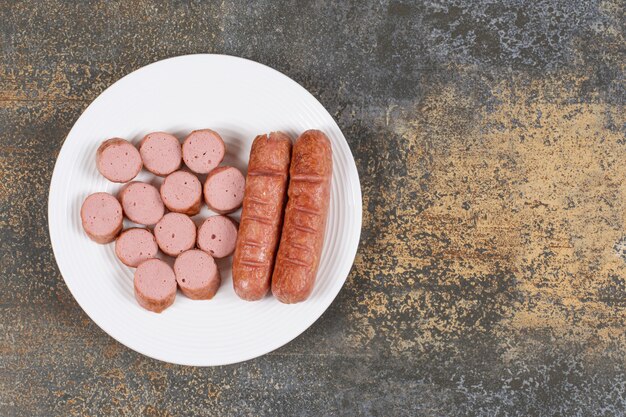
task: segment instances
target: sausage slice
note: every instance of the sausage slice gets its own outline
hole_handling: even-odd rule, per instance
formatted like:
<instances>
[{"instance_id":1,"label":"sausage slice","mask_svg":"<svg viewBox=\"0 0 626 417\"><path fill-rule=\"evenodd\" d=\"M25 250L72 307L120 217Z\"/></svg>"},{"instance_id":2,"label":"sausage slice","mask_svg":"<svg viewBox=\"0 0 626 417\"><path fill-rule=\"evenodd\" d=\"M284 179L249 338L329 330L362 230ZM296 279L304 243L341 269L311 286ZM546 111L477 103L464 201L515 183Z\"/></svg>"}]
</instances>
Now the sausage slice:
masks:
<instances>
[{"instance_id":1,"label":"sausage slice","mask_svg":"<svg viewBox=\"0 0 626 417\"><path fill-rule=\"evenodd\" d=\"M136 267L142 262L148 259L154 258L157 254L158 250L158 246L154 236L148 229L140 228L131 228L122 232L115 242L115 253L122 263L130 267Z\"/></svg>"},{"instance_id":2,"label":"sausage slice","mask_svg":"<svg viewBox=\"0 0 626 417\"><path fill-rule=\"evenodd\" d=\"M204 185L204 195L205 201L211 210L221 214L231 213L241 207L244 195L245 183L245 179L243 175L237 168L230 166L224 166L215 169L209 173Z\"/></svg>"},{"instance_id":3,"label":"sausage slice","mask_svg":"<svg viewBox=\"0 0 626 417\"><path fill-rule=\"evenodd\" d=\"M221 281L220 274L214 259L208 254L200 250L193 249L181 253L176 259L174 266L174 270L177 282L182 292L188 297L195 300L202 300L211 299L215 294L219 288Z\"/></svg>"},{"instance_id":4,"label":"sausage slice","mask_svg":"<svg viewBox=\"0 0 626 417\"><path fill-rule=\"evenodd\" d=\"M165 176L179 169L182 159L181 146L179 140L174 136L168 133L162 132L154 132L145 136L141 142L139 151L145 167L148 171L160 176Z\"/></svg>"},{"instance_id":5,"label":"sausage slice","mask_svg":"<svg viewBox=\"0 0 626 417\"><path fill-rule=\"evenodd\" d=\"M182 156L184 161L188 168L197 173L202 174L207 174L221 163L225 155L225 145L220 135L216 132L210 129L203 129L191 132L185 139L182 146Z\"/></svg>"},{"instance_id":6,"label":"sausage slice","mask_svg":"<svg viewBox=\"0 0 626 417\"><path fill-rule=\"evenodd\" d=\"M160 313L174 302L177 288L175 274L171 267L163 261L155 258L144 261L137 268L134 275L134 292L137 302L144 308L153 312Z\"/></svg>"},{"instance_id":7,"label":"sausage slice","mask_svg":"<svg viewBox=\"0 0 626 417\"><path fill-rule=\"evenodd\" d=\"M96 158L97 169L104 177L113 182L122 183L130 181L141 171L142 165L141 157L136 147L126 140L119 138L113 138L105 141L101 144L97 151Z\"/></svg>"},{"instance_id":8,"label":"sausage slice","mask_svg":"<svg viewBox=\"0 0 626 417\"><path fill-rule=\"evenodd\" d=\"M182 213L192 216L198 214L201 208L202 198L202 185L196 176L186 171L176 171L165 178L160 188L160 194L164 204L170 211Z\"/></svg>"},{"instance_id":9,"label":"sausage slice","mask_svg":"<svg viewBox=\"0 0 626 417\"><path fill-rule=\"evenodd\" d=\"M123 217L122 208L118 200L110 194L103 192L98 192L90 195L86 198L81 207L81 219L83 228L89 238L98 243L105 244L113 241L122 229Z\"/></svg>"},{"instance_id":10,"label":"sausage slice","mask_svg":"<svg viewBox=\"0 0 626 417\"><path fill-rule=\"evenodd\" d=\"M237 236L237 224L227 216L218 215L207 218L200 227L198 231L197 244L200 249L208 253L215 258L223 258L232 254L235 248Z\"/></svg>"},{"instance_id":11,"label":"sausage slice","mask_svg":"<svg viewBox=\"0 0 626 417\"><path fill-rule=\"evenodd\" d=\"M165 254L172 256L177 256L181 253L195 246L196 238L196 227L193 221L185 214L171 212L165 215L155 226L154 231L158 245Z\"/></svg>"},{"instance_id":12,"label":"sausage slice","mask_svg":"<svg viewBox=\"0 0 626 417\"><path fill-rule=\"evenodd\" d=\"M127 183L120 191L119 196L125 215L132 221L144 225L149 225L156 224L163 216L165 209L158 190L152 185L142 182L135 182Z\"/></svg>"}]
</instances>

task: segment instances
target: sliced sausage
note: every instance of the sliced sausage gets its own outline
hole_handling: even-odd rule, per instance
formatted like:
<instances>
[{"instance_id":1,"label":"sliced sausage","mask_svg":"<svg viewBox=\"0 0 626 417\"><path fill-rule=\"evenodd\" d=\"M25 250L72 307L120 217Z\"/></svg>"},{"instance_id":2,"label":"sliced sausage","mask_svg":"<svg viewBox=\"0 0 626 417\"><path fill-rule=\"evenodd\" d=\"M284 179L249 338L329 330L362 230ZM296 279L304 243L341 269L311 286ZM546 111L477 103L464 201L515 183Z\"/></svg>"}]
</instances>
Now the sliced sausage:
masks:
<instances>
[{"instance_id":1,"label":"sliced sausage","mask_svg":"<svg viewBox=\"0 0 626 417\"><path fill-rule=\"evenodd\" d=\"M144 225L149 225L156 224L163 216L165 209L158 190L152 185L142 182L132 182L125 185L120 191L119 196L125 215L132 221Z\"/></svg>"},{"instance_id":2,"label":"sliced sausage","mask_svg":"<svg viewBox=\"0 0 626 417\"><path fill-rule=\"evenodd\" d=\"M241 206L244 197L245 179L243 175L237 168L229 166L224 166L215 169L209 173L204 185L204 195L205 201L211 210L223 214L234 212Z\"/></svg>"},{"instance_id":3,"label":"sliced sausage","mask_svg":"<svg viewBox=\"0 0 626 417\"><path fill-rule=\"evenodd\" d=\"M141 142L139 151L145 167L148 171L160 176L165 176L179 169L182 159L181 146L179 140L174 136L168 133L162 132L154 132L145 136Z\"/></svg>"},{"instance_id":4,"label":"sliced sausage","mask_svg":"<svg viewBox=\"0 0 626 417\"><path fill-rule=\"evenodd\" d=\"M215 258L223 258L232 254L234 250L237 237L237 224L227 216L218 215L207 218L200 227L198 231L197 244L199 248L208 253Z\"/></svg>"},{"instance_id":5,"label":"sliced sausage","mask_svg":"<svg viewBox=\"0 0 626 417\"><path fill-rule=\"evenodd\" d=\"M148 259L154 258L157 254L158 248L155 238L149 230L142 228L131 228L122 232L115 242L115 253L122 263L130 267L136 267L142 262Z\"/></svg>"},{"instance_id":6,"label":"sliced sausage","mask_svg":"<svg viewBox=\"0 0 626 417\"><path fill-rule=\"evenodd\" d=\"M170 266L162 260L154 258L142 262L137 268L134 275L134 292L136 299L141 306L146 309L158 313L172 305L175 299L177 286L174 272Z\"/></svg>"},{"instance_id":7,"label":"sliced sausage","mask_svg":"<svg viewBox=\"0 0 626 417\"><path fill-rule=\"evenodd\" d=\"M291 152L291 137L281 132L273 132L269 135L261 135L256 137L252 145L248 167L242 211L232 269L234 289L240 298L251 301L262 299L269 290L275 255L280 235L284 209Z\"/></svg>"},{"instance_id":8,"label":"sliced sausage","mask_svg":"<svg viewBox=\"0 0 626 417\"><path fill-rule=\"evenodd\" d=\"M165 215L156 225L154 229L155 238L160 249L169 256L176 256L185 251L194 247L196 240L196 227L193 221L185 214L171 212Z\"/></svg>"},{"instance_id":9,"label":"sliced sausage","mask_svg":"<svg viewBox=\"0 0 626 417\"><path fill-rule=\"evenodd\" d=\"M188 168L197 173L202 174L206 174L218 166L224 158L225 152L225 145L220 135L216 132L210 129L204 129L191 132L184 141L182 147L182 156L184 161Z\"/></svg>"},{"instance_id":10,"label":"sliced sausage","mask_svg":"<svg viewBox=\"0 0 626 417\"><path fill-rule=\"evenodd\" d=\"M97 169L104 177L113 182L122 183L130 181L141 171L142 165L141 157L136 147L126 140L119 138L113 138L103 142L97 150L96 159Z\"/></svg>"},{"instance_id":11,"label":"sliced sausage","mask_svg":"<svg viewBox=\"0 0 626 417\"><path fill-rule=\"evenodd\" d=\"M182 292L188 297L195 300L204 300L211 299L215 294L219 288L221 281L220 274L215 261L211 256L203 251L194 249L183 252L176 259L174 266L174 270L177 282Z\"/></svg>"},{"instance_id":12,"label":"sliced sausage","mask_svg":"<svg viewBox=\"0 0 626 417\"><path fill-rule=\"evenodd\" d=\"M290 172L290 179L288 191L288 201L286 206L281 238L272 279L272 292L277 299L284 303L296 303L307 299L313 289L322 250L330 197L332 169L332 151L330 142L323 132L316 130L307 130L294 143Z\"/></svg>"},{"instance_id":13,"label":"sliced sausage","mask_svg":"<svg viewBox=\"0 0 626 417\"><path fill-rule=\"evenodd\" d=\"M123 213L122 208L118 200L110 194L103 192L88 195L81 207L81 218L83 228L89 238L98 243L105 244L113 241L122 229L123 217Z\"/></svg>"},{"instance_id":14,"label":"sliced sausage","mask_svg":"<svg viewBox=\"0 0 626 417\"><path fill-rule=\"evenodd\" d=\"M198 214L201 208L202 196L202 186L196 175L183 171L176 171L165 178L160 188L160 194L164 204L170 211L182 213L192 216Z\"/></svg>"}]
</instances>

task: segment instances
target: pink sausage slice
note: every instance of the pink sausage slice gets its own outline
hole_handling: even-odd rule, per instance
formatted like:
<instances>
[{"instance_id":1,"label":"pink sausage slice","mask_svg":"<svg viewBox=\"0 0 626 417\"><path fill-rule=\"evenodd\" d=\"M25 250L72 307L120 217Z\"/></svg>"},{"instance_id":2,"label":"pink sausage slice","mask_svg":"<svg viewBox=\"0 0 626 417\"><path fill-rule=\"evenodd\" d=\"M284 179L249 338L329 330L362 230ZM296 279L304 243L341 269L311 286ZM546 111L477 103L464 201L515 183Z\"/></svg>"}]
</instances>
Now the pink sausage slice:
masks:
<instances>
[{"instance_id":1,"label":"pink sausage slice","mask_svg":"<svg viewBox=\"0 0 626 417\"><path fill-rule=\"evenodd\" d=\"M208 176L204 185L204 198L209 208L218 213L224 214L236 211L242 204L245 186L245 179L243 175L237 168L229 166L225 166L214 169Z\"/></svg>"},{"instance_id":2,"label":"pink sausage slice","mask_svg":"<svg viewBox=\"0 0 626 417\"><path fill-rule=\"evenodd\" d=\"M205 300L213 298L221 283L221 278L217 266L213 257L202 251L193 249L182 253L175 259L174 270L177 282L182 292L188 297L195 300Z\"/></svg>"},{"instance_id":3,"label":"pink sausage slice","mask_svg":"<svg viewBox=\"0 0 626 417\"><path fill-rule=\"evenodd\" d=\"M192 216L198 214L201 208L202 198L202 186L196 175L183 171L176 171L166 177L160 188L160 195L165 205L170 211L182 213Z\"/></svg>"},{"instance_id":4,"label":"pink sausage slice","mask_svg":"<svg viewBox=\"0 0 626 417\"><path fill-rule=\"evenodd\" d=\"M128 219L136 223L144 225L149 225L156 224L163 216L165 209L158 190L152 185L142 182L131 182L123 187L119 193L119 197L125 214Z\"/></svg>"},{"instance_id":5,"label":"pink sausage slice","mask_svg":"<svg viewBox=\"0 0 626 417\"><path fill-rule=\"evenodd\" d=\"M185 163L192 171L201 174L206 174L218 166L224 158L225 152L225 145L220 135L216 132L210 129L194 130L189 134L184 141L182 147L182 156Z\"/></svg>"},{"instance_id":6,"label":"pink sausage slice","mask_svg":"<svg viewBox=\"0 0 626 417\"><path fill-rule=\"evenodd\" d=\"M172 305L175 299L177 286L174 272L168 264L157 258L144 261L137 268L134 275L134 288L135 298L142 307L153 312L159 313L171 305Z\"/></svg>"},{"instance_id":7,"label":"pink sausage slice","mask_svg":"<svg viewBox=\"0 0 626 417\"><path fill-rule=\"evenodd\" d=\"M163 252L171 256L177 256L181 253L194 247L196 239L196 227L193 221L185 214L171 212L165 215L156 225L154 231L157 243Z\"/></svg>"},{"instance_id":8,"label":"pink sausage slice","mask_svg":"<svg viewBox=\"0 0 626 417\"><path fill-rule=\"evenodd\" d=\"M155 257L158 251L158 246L153 235L149 230L142 228L131 228L122 232L115 242L115 253L122 263L130 267L137 267L141 262Z\"/></svg>"},{"instance_id":9,"label":"pink sausage slice","mask_svg":"<svg viewBox=\"0 0 626 417\"><path fill-rule=\"evenodd\" d=\"M148 171L160 176L165 176L175 171L180 167L182 158L181 151L181 146L179 140L173 135L163 132L154 132L145 136L141 142L139 151L145 167Z\"/></svg>"},{"instance_id":10,"label":"pink sausage slice","mask_svg":"<svg viewBox=\"0 0 626 417\"><path fill-rule=\"evenodd\" d=\"M198 231L198 235L197 244L199 248L208 253L215 258L223 258L230 255L234 252L237 236L237 224L227 216L218 215L207 218L200 227Z\"/></svg>"},{"instance_id":11,"label":"pink sausage slice","mask_svg":"<svg viewBox=\"0 0 626 417\"><path fill-rule=\"evenodd\" d=\"M81 218L83 227L89 238L98 243L105 244L113 241L122 228L123 216L122 208L118 200L110 194L102 192L92 194L86 198L81 207Z\"/></svg>"},{"instance_id":12,"label":"pink sausage slice","mask_svg":"<svg viewBox=\"0 0 626 417\"><path fill-rule=\"evenodd\" d=\"M113 182L122 183L132 180L140 171L142 167L142 161L139 152L136 147L126 140L119 138L113 138L103 142L97 150L96 159L97 169L104 177Z\"/></svg>"}]
</instances>

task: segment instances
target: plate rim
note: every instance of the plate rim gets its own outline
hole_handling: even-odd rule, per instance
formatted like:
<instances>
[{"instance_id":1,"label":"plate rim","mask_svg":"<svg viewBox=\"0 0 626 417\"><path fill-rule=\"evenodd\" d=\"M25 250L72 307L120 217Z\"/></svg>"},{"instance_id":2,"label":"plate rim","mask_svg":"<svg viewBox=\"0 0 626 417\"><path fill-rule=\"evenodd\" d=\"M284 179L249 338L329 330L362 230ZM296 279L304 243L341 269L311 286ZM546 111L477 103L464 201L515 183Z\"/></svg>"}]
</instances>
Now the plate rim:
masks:
<instances>
[{"instance_id":1,"label":"plate rim","mask_svg":"<svg viewBox=\"0 0 626 417\"><path fill-rule=\"evenodd\" d=\"M246 362L265 355L288 344L300 336L322 317L339 294L352 270L361 243L362 225L362 193L359 174L353 154L343 132L333 117L317 98L303 86L285 74L269 66L250 59L226 54L197 53L174 56L152 62L136 69L118 79L99 93L80 114L63 140L56 158L49 185L47 202L48 208L48 233L54 257L58 270L73 298L83 311L106 335L127 348L148 357L162 362L185 366L204 367L222 366ZM199 364L192 361L178 360L173 360L128 344L113 335L108 327L97 321L81 302L67 281L61 267L57 253L60 249L54 246L53 231L58 229L53 225L52 216L54 209L51 201L55 184L59 181L59 161L64 152L68 152L65 148L67 140L77 127L78 122L96 103L104 94L118 84L132 77L137 73L149 67L158 65L168 61L190 59L195 58L225 59L236 61L243 61L247 65L259 65L288 81L314 100L328 115L337 128L346 144L349 154L347 167L356 176L352 177L356 183L354 190L354 195L357 199L352 215L358 228L358 232L355 236L356 243L352 249L348 251L346 259L350 258L351 264L341 286L337 290L327 301L320 304L319 314L311 314L302 329L287 340L271 346L261 352L254 352L240 359L221 361L217 364Z\"/></svg>"}]
</instances>

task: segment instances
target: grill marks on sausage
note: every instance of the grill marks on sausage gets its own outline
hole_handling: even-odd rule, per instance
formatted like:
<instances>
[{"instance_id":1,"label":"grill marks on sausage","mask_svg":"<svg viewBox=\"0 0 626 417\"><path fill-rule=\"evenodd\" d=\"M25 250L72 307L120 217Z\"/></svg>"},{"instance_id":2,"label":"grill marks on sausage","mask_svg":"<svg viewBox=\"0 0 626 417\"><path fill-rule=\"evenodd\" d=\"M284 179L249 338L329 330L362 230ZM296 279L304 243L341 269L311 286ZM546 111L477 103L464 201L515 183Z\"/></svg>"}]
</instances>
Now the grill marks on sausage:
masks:
<instances>
[{"instance_id":1,"label":"grill marks on sausage","mask_svg":"<svg viewBox=\"0 0 626 417\"><path fill-rule=\"evenodd\" d=\"M260 198L255 196L250 196L248 199L249 202L261 205L267 205L272 204L266 200Z\"/></svg>"},{"instance_id":2,"label":"grill marks on sausage","mask_svg":"<svg viewBox=\"0 0 626 417\"><path fill-rule=\"evenodd\" d=\"M263 243L255 241L249 240L247 240L241 243L246 246L261 248L264 247Z\"/></svg>"},{"instance_id":3,"label":"grill marks on sausage","mask_svg":"<svg viewBox=\"0 0 626 417\"><path fill-rule=\"evenodd\" d=\"M293 226L295 230L300 231L305 233L309 233L313 234L317 233L317 229L309 226L303 225L297 225L297 224Z\"/></svg>"},{"instance_id":4,"label":"grill marks on sausage","mask_svg":"<svg viewBox=\"0 0 626 417\"><path fill-rule=\"evenodd\" d=\"M283 261L291 264L303 267L309 269L311 268L311 264L310 263L300 259L294 258L285 257L284 259L283 257Z\"/></svg>"},{"instance_id":5,"label":"grill marks on sausage","mask_svg":"<svg viewBox=\"0 0 626 417\"><path fill-rule=\"evenodd\" d=\"M302 206L299 206L295 204L293 206L293 210L304 213L317 216L321 216L324 214L319 210Z\"/></svg>"},{"instance_id":6,"label":"grill marks on sausage","mask_svg":"<svg viewBox=\"0 0 626 417\"><path fill-rule=\"evenodd\" d=\"M322 183L326 181L328 179L318 175L313 175L299 174L301 175L296 175L291 177L291 181L299 181L313 183Z\"/></svg>"},{"instance_id":7,"label":"grill marks on sausage","mask_svg":"<svg viewBox=\"0 0 626 417\"><path fill-rule=\"evenodd\" d=\"M250 176L277 177L282 178L286 178L288 173L284 173L276 170L266 169L254 169L256 170L249 171L248 174Z\"/></svg>"},{"instance_id":8,"label":"grill marks on sausage","mask_svg":"<svg viewBox=\"0 0 626 417\"><path fill-rule=\"evenodd\" d=\"M295 242L287 242L293 247L299 249L306 252L310 252L311 248L309 246Z\"/></svg>"},{"instance_id":9,"label":"grill marks on sausage","mask_svg":"<svg viewBox=\"0 0 626 417\"><path fill-rule=\"evenodd\" d=\"M246 221L251 221L260 223L271 227L275 225L277 222L267 218L259 216L253 215L251 215L246 218Z\"/></svg>"},{"instance_id":10,"label":"grill marks on sausage","mask_svg":"<svg viewBox=\"0 0 626 417\"><path fill-rule=\"evenodd\" d=\"M248 259L244 259L239 262L243 265L254 267L267 267L269 263L268 261L264 261L262 262Z\"/></svg>"}]
</instances>

